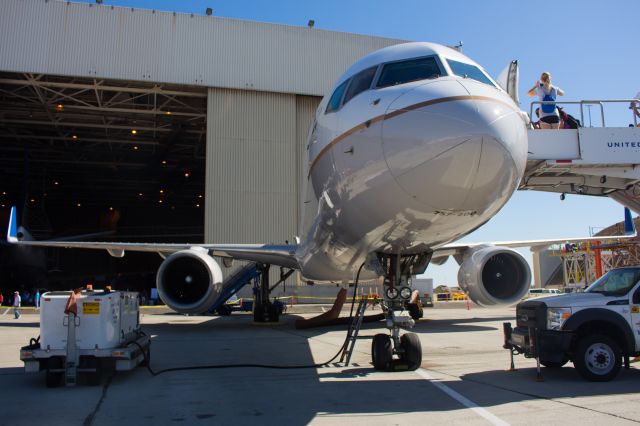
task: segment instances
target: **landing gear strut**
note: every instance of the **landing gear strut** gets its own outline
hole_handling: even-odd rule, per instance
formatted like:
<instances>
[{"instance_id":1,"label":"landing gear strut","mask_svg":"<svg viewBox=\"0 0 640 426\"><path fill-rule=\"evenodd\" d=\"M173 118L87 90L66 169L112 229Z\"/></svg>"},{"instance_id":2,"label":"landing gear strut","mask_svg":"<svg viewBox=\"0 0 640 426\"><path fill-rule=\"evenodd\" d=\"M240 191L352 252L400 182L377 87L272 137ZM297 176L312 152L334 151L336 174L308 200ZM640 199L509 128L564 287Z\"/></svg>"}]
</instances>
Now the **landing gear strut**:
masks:
<instances>
[{"instance_id":1,"label":"landing gear strut","mask_svg":"<svg viewBox=\"0 0 640 426\"><path fill-rule=\"evenodd\" d=\"M279 318L283 311L284 305L280 302L275 300L271 302L270 297L271 291L281 283L283 283L295 271L289 270L286 274L281 267L280 280L270 288L269 275L270 265L265 264L260 266L261 271L260 282L254 284L254 304L253 313L255 322L278 322Z\"/></svg>"},{"instance_id":2,"label":"landing gear strut","mask_svg":"<svg viewBox=\"0 0 640 426\"><path fill-rule=\"evenodd\" d=\"M407 307L407 303L412 296L411 281L411 275L423 272L430 259L430 254L403 256L399 255L380 255L379 258L386 273L384 284L383 305L386 321L386 326L389 330L389 334L375 334L372 344L372 362L375 369L384 371L395 370L415 370L420 367L422 360L422 347L418 336L414 333L407 333L400 335L400 328L410 329L416 324Z\"/></svg>"}]
</instances>

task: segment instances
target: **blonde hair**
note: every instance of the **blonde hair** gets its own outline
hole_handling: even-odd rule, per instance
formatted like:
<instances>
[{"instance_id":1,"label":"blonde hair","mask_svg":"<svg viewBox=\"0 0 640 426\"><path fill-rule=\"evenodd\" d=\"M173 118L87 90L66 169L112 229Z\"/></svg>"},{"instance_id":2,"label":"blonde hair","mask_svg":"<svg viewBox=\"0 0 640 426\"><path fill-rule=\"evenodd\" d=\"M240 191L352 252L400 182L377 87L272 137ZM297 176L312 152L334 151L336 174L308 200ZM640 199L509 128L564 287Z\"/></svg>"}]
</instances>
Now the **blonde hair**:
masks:
<instances>
[{"instance_id":1,"label":"blonde hair","mask_svg":"<svg viewBox=\"0 0 640 426\"><path fill-rule=\"evenodd\" d=\"M540 79L543 83L549 83L550 85L551 79L551 75L550 73L545 71L545 72L542 73Z\"/></svg>"}]
</instances>

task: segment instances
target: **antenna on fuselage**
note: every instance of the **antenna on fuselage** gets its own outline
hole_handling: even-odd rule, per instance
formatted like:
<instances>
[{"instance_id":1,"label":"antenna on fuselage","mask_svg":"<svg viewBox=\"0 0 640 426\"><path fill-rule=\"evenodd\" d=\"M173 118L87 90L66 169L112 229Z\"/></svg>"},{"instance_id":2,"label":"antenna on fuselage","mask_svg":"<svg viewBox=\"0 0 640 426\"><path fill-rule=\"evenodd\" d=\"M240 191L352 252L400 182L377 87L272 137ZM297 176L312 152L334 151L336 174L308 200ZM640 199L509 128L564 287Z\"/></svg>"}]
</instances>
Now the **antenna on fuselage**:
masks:
<instances>
[{"instance_id":1,"label":"antenna on fuselage","mask_svg":"<svg viewBox=\"0 0 640 426\"><path fill-rule=\"evenodd\" d=\"M463 41L459 41L457 45L452 46L448 46L460 52L462 51Z\"/></svg>"}]
</instances>

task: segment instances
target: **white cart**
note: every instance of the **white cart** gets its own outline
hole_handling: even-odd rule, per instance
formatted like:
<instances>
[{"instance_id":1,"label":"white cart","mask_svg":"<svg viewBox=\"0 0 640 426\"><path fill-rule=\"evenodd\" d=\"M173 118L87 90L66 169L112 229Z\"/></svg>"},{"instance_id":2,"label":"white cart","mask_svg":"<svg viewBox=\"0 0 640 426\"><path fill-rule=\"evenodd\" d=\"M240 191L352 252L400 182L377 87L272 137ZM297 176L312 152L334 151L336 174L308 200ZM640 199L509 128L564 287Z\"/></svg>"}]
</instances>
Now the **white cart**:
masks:
<instances>
[{"instance_id":1,"label":"white cart","mask_svg":"<svg viewBox=\"0 0 640 426\"><path fill-rule=\"evenodd\" d=\"M40 311L40 335L38 339L32 339L29 345L22 348L19 356L25 364L25 372L33 373L45 370L47 387L56 387L63 383L67 386L74 386L83 375L87 384L98 385L104 372L109 370L126 371L148 362L150 358L150 339L140 330L138 294L134 292L96 290L98 291L83 291L77 295L77 314L64 314L66 304L73 292L69 291L48 292L42 295Z\"/></svg>"}]
</instances>

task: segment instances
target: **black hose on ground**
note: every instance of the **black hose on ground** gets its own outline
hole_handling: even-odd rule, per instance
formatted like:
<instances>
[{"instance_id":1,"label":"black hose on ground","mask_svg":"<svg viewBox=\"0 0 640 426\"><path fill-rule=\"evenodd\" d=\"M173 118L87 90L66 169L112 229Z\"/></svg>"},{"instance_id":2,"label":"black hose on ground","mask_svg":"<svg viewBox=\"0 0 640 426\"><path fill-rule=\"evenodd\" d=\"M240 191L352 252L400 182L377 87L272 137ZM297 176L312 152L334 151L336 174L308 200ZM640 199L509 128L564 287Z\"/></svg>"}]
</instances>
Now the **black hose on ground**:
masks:
<instances>
[{"instance_id":1,"label":"black hose on ground","mask_svg":"<svg viewBox=\"0 0 640 426\"><path fill-rule=\"evenodd\" d=\"M144 362L148 370L153 377L161 374L170 372L192 370L215 369L240 368L253 368L276 369L296 369L319 368L327 365L334 361L343 351L346 347L348 343L348 332L344 341L337 353L330 359L322 363L307 365L280 365L258 364L223 364L183 367L176 367L155 371L151 368L148 357L148 354L140 344L136 342L132 342L139 347L144 357ZM358 284L360 273L364 265L364 262L358 270L354 287L351 309L349 317L351 320L353 317L353 310L357 293Z\"/></svg>"}]
</instances>

